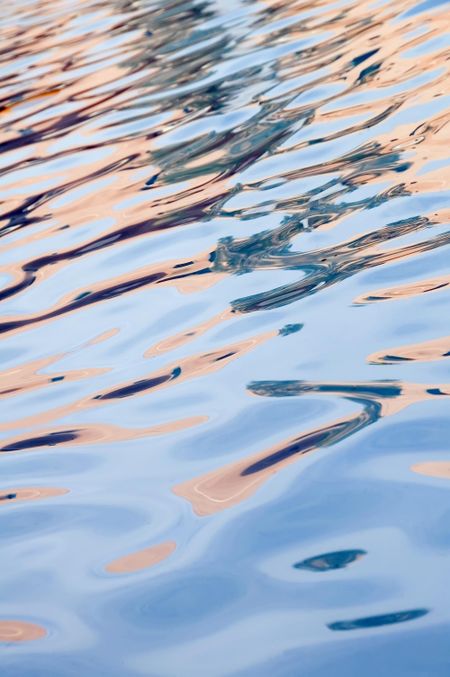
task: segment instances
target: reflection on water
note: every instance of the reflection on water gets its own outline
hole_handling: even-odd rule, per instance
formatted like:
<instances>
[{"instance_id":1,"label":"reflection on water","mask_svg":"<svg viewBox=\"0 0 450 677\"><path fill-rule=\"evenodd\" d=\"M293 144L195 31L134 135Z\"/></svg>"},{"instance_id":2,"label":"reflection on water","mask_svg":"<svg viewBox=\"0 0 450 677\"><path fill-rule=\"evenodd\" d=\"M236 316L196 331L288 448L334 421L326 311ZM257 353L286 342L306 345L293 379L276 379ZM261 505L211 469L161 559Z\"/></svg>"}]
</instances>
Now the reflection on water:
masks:
<instances>
[{"instance_id":1,"label":"reflection on water","mask_svg":"<svg viewBox=\"0 0 450 677\"><path fill-rule=\"evenodd\" d=\"M404 611L357 619L349 621L340 621L329 624L328 627L332 630L336 630L340 631L345 630L353 630L377 627L380 626L401 623L419 618L427 614L429 610L425 609L413 609L415 610Z\"/></svg>"},{"instance_id":2,"label":"reflection on water","mask_svg":"<svg viewBox=\"0 0 450 677\"><path fill-rule=\"evenodd\" d=\"M364 296L364 295L355 300L355 303L368 303L387 300L394 300L435 291L446 290L450 283L450 276L441 276L442 277L417 282L386 289L374 291Z\"/></svg>"},{"instance_id":3,"label":"reflection on water","mask_svg":"<svg viewBox=\"0 0 450 677\"><path fill-rule=\"evenodd\" d=\"M199 516L210 514L232 506L250 496L270 477L284 466L306 455L334 444L378 421L381 417L394 414L413 403L432 398L450 395L450 386L428 387L391 381L362 384L317 384L299 381L250 383L248 389L255 394L272 397L294 396L315 393L339 396L364 406L361 412L332 422L321 427L284 441L264 451L174 487L175 493L188 499Z\"/></svg>"},{"instance_id":4,"label":"reflection on water","mask_svg":"<svg viewBox=\"0 0 450 677\"><path fill-rule=\"evenodd\" d=\"M4 643L15 642L23 642L41 639L46 635L46 630L38 625L27 622L16 620L0 620L0 642Z\"/></svg>"},{"instance_id":5,"label":"reflection on water","mask_svg":"<svg viewBox=\"0 0 450 677\"><path fill-rule=\"evenodd\" d=\"M309 558L295 564L294 565L294 569L301 569L318 572L345 568L367 554L364 550L346 550L348 551L333 552Z\"/></svg>"},{"instance_id":6,"label":"reflection on water","mask_svg":"<svg viewBox=\"0 0 450 677\"><path fill-rule=\"evenodd\" d=\"M429 461L415 464L411 466L411 471L428 476L433 477L445 479L450 479L450 461Z\"/></svg>"},{"instance_id":7,"label":"reflection on water","mask_svg":"<svg viewBox=\"0 0 450 677\"><path fill-rule=\"evenodd\" d=\"M107 571L113 573L130 573L153 566L170 556L177 546L174 542L167 542L153 546L125 556L113 561L106 566Z\"/></svg>"},{"instance_id":8,"label":"reflection on water","mask_svg":"<svg viewBox=\"0 0 450 677\"><path fill-rule=\"evenodd\" d=\"M10 502L23 501L32 501L44 499L51 497L56 497L68 493L67 489L52 487L43 488L33 487L26 487L22 488L1 490L0 495L0 501Z\"/></svg>"},{"instance_id":9,"label":"reflection on water","mask_svg":"<svg viewBox=\"0 0 450 677\"><path fill-rule=\"evenodd\" d=\"M445 358L450 357L450 336L414 345L404 346L397 348L391 349L388 354L378 353L371 355L368 359L373 363L389 363L399 361L409 361L413 360L424 361L428 361L439 360Z\"/></svg>"},{"instance_id":10,"label":"reflection on water","mask_svg":"<svg viewBox=\"0 0 450 677\"><path fill-rule=\"evenodd\" d=\"M1 663L6 675L232 675L299 674L324 677L338 664L343 674L379 675L390 665L395 676L448 675L448 509L444 479L449 478L449 190L449 4L443 0L311 0L130 0L22 0L5 6L0 19L0 457L4 471L0 491L4 589L0 621Z\"/></svg>"}]
</instances>

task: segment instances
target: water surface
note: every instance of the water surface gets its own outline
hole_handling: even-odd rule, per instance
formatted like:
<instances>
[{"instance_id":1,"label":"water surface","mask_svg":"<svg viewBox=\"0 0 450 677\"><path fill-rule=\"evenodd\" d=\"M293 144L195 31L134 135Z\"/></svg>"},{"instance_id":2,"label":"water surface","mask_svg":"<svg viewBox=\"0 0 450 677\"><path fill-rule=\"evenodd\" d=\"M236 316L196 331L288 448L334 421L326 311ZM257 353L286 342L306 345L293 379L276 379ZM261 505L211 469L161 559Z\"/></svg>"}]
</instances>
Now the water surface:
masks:
<instances>
[{"instance_id":1,"label":"water surface","mask_svg":"<svg viewBox=\"0 0 450 677\"><path fill-rule=\"evenodd\" d=\"M449 3L432 0L308 0L19 0L4 5L0 22L0 422L2 573L0 616L0 673L6 677L239 676L449 676L450 456Z\"/></svg>"}]
</instances>

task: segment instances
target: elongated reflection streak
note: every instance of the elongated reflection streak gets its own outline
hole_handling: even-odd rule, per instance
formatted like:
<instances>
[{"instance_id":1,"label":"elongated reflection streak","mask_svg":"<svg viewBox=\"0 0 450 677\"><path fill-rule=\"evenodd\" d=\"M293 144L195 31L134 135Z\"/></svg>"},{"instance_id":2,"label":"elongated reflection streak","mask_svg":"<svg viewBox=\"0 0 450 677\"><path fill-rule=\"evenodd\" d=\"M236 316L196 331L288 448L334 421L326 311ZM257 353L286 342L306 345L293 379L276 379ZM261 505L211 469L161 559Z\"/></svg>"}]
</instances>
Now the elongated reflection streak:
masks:
<instances>
[{"instance_id":1,"label":"elongated reflection streak","mask_svg":"<svg viewBox=\"0 0 450 677\"><path fill-rule=\"evenodd\" d=\"M412 609L414 610L401 611L374 616L359 618L347 621L338 621L328 624L328 629L335 631L345 631L366 629L412 621L422 617L429 613L429 609Z\"/></svg>"},{"instance_id":2,"label":"elongated reflection streak","mask_svg":"<svg viewBox=\"0 0 450 677\"><path fill-rule=\"evenodd\" d=\"M22 487L18 488L14 488L0 489L0 505L6 505L17 502L42 500L47 498L56 497L69 493L69 489L53 487Z\"/></svg>"},{"instance_id":3,"label":"elongated reflection streak","mask_svg":"<svg viewBox=\"0 0 450 677\"><path fill-rule=\"evenodd\" d=\"M280 469L304 456L315 452L322 448L331 446L376 422L383 416L392 415L411 404L430 398L450 395L450 385L436 387L385 381L356 384L330 384L301 381L271 382L253 382L248 389L255 395L274 397L294 396L315 394L338 396L362 405L363 409L361 413L343 418L328 425L308 432L254 455L178 485L173 488L174 493L188 500L198 516L205 516L233 506L249 497Z\"/></svg>"},{"instance_id":4,"label":"elongated reflection streak","mask_svg":"<svg viewBox=\"0 0 450 677\"><path fill-rule=\"evenodd\" d=\"M411 470L416 473L431 477L442 479L450 479L450 460L448 461L428 461L415 464L411 466Z\"/></svg>"},{"instance_id":5,"label":"elongated reflection streak","mask_svg":"<svg viewBox=\"0 0 450 677\"><path fill-rule=\"evenodd\" d=\"M173 541L170 541L154 545L116 559L106 565L105 569L110 573L117 574L123 574L137 572L154 566L169 557L176 550L176 543Z\"/></svg>"},{"instance_id":6,"label":"elongated reflection streak","mask_svg":"<svg viewBox=\"0 0 450 677\"><path fill-rule=\"evenodd\" d=\"M117 334L118 329L111 329L89 340L75 349L48 357L34 360L0 372L0 398L7 398L28 391L45 387L51 384L63 381L68 382L99 376L108 372L110 368L94 368L73 370L48 374L40 373L43 369L60 361L70 354L107 340Z\"/></svg>"},{"instance_id":7,"label":"elongated reflection streak","mask_svg":"<svg viewBox=\"0 0 450 677\"><path fill-rule=\"evenodd\" d=\"M13 642L21 642L32 641L42 639L46 636L47 632L43 627L33 623L17 620L0 620L0 642L4 643Z\"/></svg>"},{"instance_id":8,"label":"elongated reflection streak","mask_svg":"<svg viewBox=\"0 0 450 677\"><path fill-rule=\"evenodd\" d=\"M371 354L366 360L372 364L389 364L415 361L426 362L439 360L450 357L450 336L411 345L403 346L390 349L387 351L381 351Z\"/></svg>"},{"instance_id":9,"label":"elongated reflection streak","mask_svg":"<svg viewBox=\"0 0 450 677\"><path fill-rule=\"evenodd\" d=\"M170 434L203 424L208 420L208 416L197 416L168 422L145 428L123 428L109 424L91 424L69 429L62 427L55 427L47 429L40 429L37 434L28 433L1 441L0 453L27 451L44 447L50 447L99 443L125 441L153 436Z\"/></svg>"},{"instance_id":10,"label":"elongated reflection streak","mask_svg":"<svg viewBox=\"0 0 450 677\"><path fill-rule=\"evenodd\" d=\"M52 308L45 312L23 317L18 316L7 318L0 323L0 333L17 332L41 323L46 322L100 302L112 299L151 286L163 283L172 285L184 289L186 285L186 279L195 276L205 276L213 273L209 259L209 253L199 255L195 261L191 259L186 261L186 267L180 267L182 262L174 261L147 267L102 283L94 285L87 289L82 289L77 293L68 295ZM224 275L218 271L211 276L206 282L201 281L197 285L197 289L212 284ZM0 291L0 298L7 298L10 294L8 290Z\"/></svg>"},{"instance_id":11,"label":"elongated reflection streak","mask_svg":"<svg viewBox=\"0 0 450 677\"><path fill-rule=\"evenodd\" d=\"M23 419L0 424L0 430L4 431L20 427L40 426L73 413L104 405L112 401L145 394L173 385L179 384L189 379L203 377L223 368L233 361L267 341L283 334L284 330L269 331L210 352L188 357L136 381L125 383L103 391L74 403ZM41 431L37 437L30 436L12 439L3 444L0 451L15 451L36 446L54 445L60 443L76 443L111 440L130 439L156 434L164 434L202 423L208 420L204 415L181 420L137 430L122 428L118 426L102 424L77 426L75 431L60 427L45 431Z\"/></svg>"},{"instance_id":12,"label":"elongated reflection streak","mask_svg":"<svg viewBox=\"0 0 450 677\"><path fill-rule=\"evenodd\" d=\"M314 452L323 447L328 446L365 427L371 421L366 411L361 414L341 419L325 427L286 441L269 449L238 462L234 463L202 476L173 487L174 493L190 501L196 514L200 516L208 515L230 507L250 497L263 484L283 467L295 461L300 457Z\"/></svg>"},{"instance_id":13,"label":"elongated reflection streak","mask_svg":"<svg viewBox=\"0 0 450 677\"><path fill-rule=\"evenodd\" d=\"M159 342L150 348L145 352L144 357L149 358L174 350L197 338L203 334L223 323L233 319L234 315L231 309L227 309L210 319L175 335Z\"/></svg>"},{"instance_id":14,"label":"elongated reflection streak","mask_svg":"<svg viewBox=\"0 0 450 677\"><path fill-rule=\"evenodd\" d=\"M389 300L401 300L405 298L411 298L417 295L438 291L448 290L450 283L450 276L442 276L433 279L425 280L386 289L381 289L359 296L354 302L355 305L359 305Z\"/></svg>"}]
</instances>

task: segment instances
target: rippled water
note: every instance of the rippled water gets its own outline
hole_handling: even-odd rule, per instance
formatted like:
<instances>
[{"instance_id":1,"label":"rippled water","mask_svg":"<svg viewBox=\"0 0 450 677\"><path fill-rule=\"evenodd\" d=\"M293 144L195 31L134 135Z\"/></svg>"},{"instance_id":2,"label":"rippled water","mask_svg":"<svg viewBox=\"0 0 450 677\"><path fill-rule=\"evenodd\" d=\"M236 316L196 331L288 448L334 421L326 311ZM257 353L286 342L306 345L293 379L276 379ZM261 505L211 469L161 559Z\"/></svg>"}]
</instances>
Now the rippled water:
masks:
<instances>
[{"instance_id":1,"label":"rippled water","mask_svg":"<svg viewBox=\"0 0 450 677\"><path fill-rule=\"evenodd\" d=\"M450 420L449 114L450 6L440 1L136 0L19 0L4 4L0 22L0 251L0 328L2 601L0 607L0 671L2 676L191 676L449 676Z\"/></svg>"}]
</instances>

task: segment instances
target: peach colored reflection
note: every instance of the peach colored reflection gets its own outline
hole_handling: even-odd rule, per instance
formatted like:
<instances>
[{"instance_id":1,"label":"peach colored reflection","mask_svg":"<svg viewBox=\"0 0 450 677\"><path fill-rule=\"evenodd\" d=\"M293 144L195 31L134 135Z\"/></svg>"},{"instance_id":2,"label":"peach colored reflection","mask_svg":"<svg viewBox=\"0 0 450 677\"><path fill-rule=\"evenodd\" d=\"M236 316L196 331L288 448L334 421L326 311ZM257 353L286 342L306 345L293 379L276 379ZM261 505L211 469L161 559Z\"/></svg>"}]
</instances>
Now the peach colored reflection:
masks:
<instances>
[{"instance_id":1,"label":"peach colored reflection","mask_svg":"<svg viewBox=\"0 0 450 677\"><path fill-rule=\"evenodd\" d=\"M249 467L255 464L260 463L281 451L296 441L296 439L289 439L270 448L239 461L220 468L214 471L188 481L174 487L173 492L177 495L186 499L191 503L195 513L199 516L206 516L234 506L253 495L268 479L282 468L295 462L302 456L309 455L318 450L318 447L312 447L306 451L293 456L289 456L254 473L246 475L242 473ZM356 419L353 415L333 422L329 427L337 426L341 423L348 423ZM305 437L316 430L305 432Z\"/></svg>"},{"instance_id":2,"label":"peach colored reflection","mask_svg":"<svg viewBox=\"0 0 450 677\"><path fill-rule=\"evenodd\" d=\"M385 86L405 80L433 65L437 54L427 54L416 64L397 58L399 47L403 50L416 46L442 32L446 19L445 12L436 13L421 19L429 29L425 36L417 36L407 43L398 39L415 26L416 19L403 20L400 24L391 21L407 3L384 7L376 14L369 12L370 21L361 22L362 17L367 18L367 1L349 8L344 14L334 8L319 17L305 17L299 26L289 28L288 34L291 39L306 32L312 35L328 26L337 36L345 31L348 47L338 40L331 51L332 57L327 64L331 71L325 79L334 81L347 65L351 54L366 49L368 40L375 39L380 45L378 53L372 59L383 61L384 66L376 76L376 87L381 90ZM84 166L71 170L71 181L61 187L58 182L59 174L55 174L58 195L91 180L92 176L109 176L114 182L102 190L102 201L99 215L113 217L116 223L113 230L105 231L104 236L110 233L112 243L119 232L118 226L128 226L144 213L142 205L125 210L125 214L116 208L126 194L134 195L142 179L128 171L137 168L139 175L144 163L142 138L119 138L110 143L112 155L92 164L90 176L86 177ZM105 80L115 84L125 72L119 66L108 66L73 82L54 82L55 72L43 78L39 85L41 92L30 92L29 101L49 93L53 96L52 106L66 100L87 98L89 105L81 105L79 114L88 115L109 108L113 94L103 95ZM169 210L174 213L193 204L213 204L228 192L230 186L217 175L212 174L191 179L188 190L178 190L169 198L149 200L145 203L146 219L166 218ZM380 154L417 146L422 136L427 142L411 169L401 176L408 177L408 188L417 183L416 171L426 158L436 160L445 147L445 137L438 137L444 128L437 118L427 122L428 128L421 129L416 138L411 139L411 125L400 127L386 137L379 136ZM366 103L332 111L315 110L315 124L360 112L368 112L375 118L383 112L390 100ZM81 214L83 223L92 219L92 197L78 199L76 211L71 205L51 209L61 222L69 221L72 227ZM302 61L287 55L279 60L280 69L293 77L296 67L301 72L317 68L320 51L314 51ZM338 170L348 173L352 171L347 157L305 169L307 174ZM202 280L198 277L179 282L183 290L196 290L198 285L204 286L212 282L212 278ZM270 5L277 13L290 15L307 7L307 3L296 3L286 8L275 4ZM440 89L443 77L416 90L429 98ZM94 33L86 36L82 51L88 53L100 44L100 37ZM127 161L132 154L137 157L126 172L109 170L115 163ZM36 218L47 218L49 207L45 200L33 209ZM34 151L39 158L49 155L48 142L36 143ZM185 119L179 110L170 123L165 123L163 128L166 132ZM63 263L58 262L39 272L39 279L56 272ZM84 255L95 253L92 240L77 244L84 248ZM420 180L431 186L438 178L442 183L442 169L437 176L429 175ZM33 129L43 132L47 129L49 116L42 122L38 122ZM62 61L66 45L60 40L55 47ZM346 130L346 134L368 126L366 121ZM361 172L352 180L361 182L369 181L371 176L362 176ZM359 91L374 87L374 82L358 84ZM412 97L410 92L397 96L399 106L406 96ZM353 92L355 83L350 76L348 92ZM24 182L24 196L29 194L30 186ZM21 267L14 266L13 275L20 275ZM86 134L85 143L96 141L88 138L93 132ZM285 36L275 32L277 39L284 40ZM383 40L379 41L379 33L383 27ZM143 144L148 152L151 144ZM263 33L256 38L267 39ZM290 149L302 147L303 142ZM342 97L342 93L330 99ZM96 93L99 86L103 92Z\"/></svg>"},{"instance_id":3,"label":"peach colored reflection","mask_svg":"<svg viewBox=\"0 0 450 677\"><path fill-rule=\"evenodd\" d=\"M105 567L106 571L116 574L126 573L130 573L149 568L159 563L170 556L176 550L176 543L173 541L168 541L163 543L157 544L122 557L112 561Z\"/></svg>"},{"instance_id":4,"label":"peach colored reflection","mask_svg":"<svg viewBox=\"0 0 450 677\"><path fill-rule=\"evenodd\" d=\"M366 360L372 364L389 364L404 361L421 361L426 362L439 360L450 356L450 336L415 344L393 348L386 351L380 351L369 356Z\"/></svg>"},{"instance_id":5,"label":"peach colored reflection","mask_svg":"<svg viewBox=\"0 0 450 677\"><path fill-rule=\"evenodd\" d=\"M85 345L87 346L91 346L99 344L115 336L120 332L119 328L114 327L101 333L93 338L87 341Z\"/></svg>"},{"instance_id":6,"label":"peach colored reflection","mask_svg":"<svg viewBox=\"0 0 450 677\"><path fill-rule=\"evenodd\" d=\"M45 387L52 383L54 379L60 378L66 382L76 381L101 375L109 371L109 368L94 368L65 371L61 373L45 374L37 373L43 368L60 360L63 355L58 355L53 357L40 359L27 363L0 373L0 398L4 397L8 398L19 393Z\"/></svg>"},{"instance_id":7,"label":"peach colored reflection","mask_svg":"<svg viewBox=\"0 0 450 677\"><path fill-rule=\"evenodd\" d=\"M0 620L0 642L8 643L9 642L20 642L37 640L45 637L47 633L45 629L37 624L16 620Z\"/></svg>"},{"instance_id":8,"label":"peach colored reflection","mask_svg":"<svg viewBox=\"0 0 450 677\"><path fill-rule=\"evenodd\" d=\"M218 371L234 360L270 339L278 335L278 331L272 330L242 341L205 353L188 357L144 376L140 380L158 381L159 378L163 379L161 383L157 383L141 390L126 395L136 397L151 392L176 385L188 379L195 378ZM134 382L127 382L89 396L74 403L43 412L23 419L0 424L0 430L7 430L44 424L86 409L102 406L121 397L120 391L133 386ZM185 420L144 429L133 431L113 426L81 426L87 435L90 430L92 435L99 437L95 430L101 428L100 435L101 439L126 439L153 434L162 434L160 430L173 432L178 425L184 428ZM207 420L203 415L186 419L186 427L199 424ZM170 375L176 370L180 370L179 375L173 379Z\"/></svg>"},{"instance_id":9,"label":"peach colored reflection","mask_svg":"<svg viewBox=\"0 0 450 677\"><path fill-rule=\"evenodd\" d=\"M38 373L43 369L58 362L70 354L71 350L49 357L37 359L0 372L0 398L4 397L8 398L18 393L35 389L47 386L52 383L54 379L60 378L67 382L76 381L81 379L94 377L109 372L110 368L94 368L65 371L57 373L44 374ZM113 328L85 342L79 349L91 346L107 340L118 333L118 329Z\"/></svg>"},{"instance_id":10,"label":"peach colored reflection","mask_svg":"<svg viewBox=\"0 0 450 677\"><path fill-rule=\"evenodd\" d=\"M104 129L92 122L113 109L118 110L140 96L142 83L148 94L158 86L149 87L148 77L157 72L157 66L146 65L141 77L136 73L131 73L120 59L113 64L93 58L105 37L97 31L87 32L81 41L72 37L66 42L64 36L67 21L71 32L70 20L65 19L59 23L55 36L34 35L36 27L30 25L20 37L20 42L27 41L27 51L33 53L33 39L38 38L43 65L50 54L51 69L40 78L31 82L26 95L15 106L4 106L2 110L8 119L2 142L19 138L25 121L32 126L37 139L31 148L29 157L14 164L11 182L15 197L7 201L7 213L20 209L35 184L35 179L22 172L34 158L46 158L49 162L75 153L79 154L100 147L111 152L75 164L64 172L64 184L60 170L51 168L44 176L47 182L45 191L33 207L33 216L38 221L48 220L50 213L54 223L46 231L24 235L20 242L27 243L54 235L58 226L69 224L71 228L89 224L93 218L112 219L114 226L103 231L98 238L79 241L76 246L55 252L64 259L45 266L37 273L40 281L52 275L65 265L78 249L83 249L82 255L94 255L96 239L110 240L106 246L114 246L121 241L122 228L145 225L144 234L151 235L170 225L181 211L197 206L198 216L211 204L226 196L229 188L227 180L218 173L191 177L183 186L162 179L165 195L158 197L158 190L148 194L143 200L134 200L149 174L170 173L170 167L150 166L148 155L154 143L150 139L186 122L186 112L175 107L153 128L150 120L144 135L124 134L110 126L107 138L103 138ZM124 60L146 48L146 41L140 28L128 32L136 39L114 48L116 56L123 52ZM92 185L99 179L102 183L102 201L92 199ZM22 278L24 261L8 268L14 279ZM60 104L71 107L71 116L55 114ZM55 150L55 140L63 133L65 138L64 149ZM135 12L120 11L122 19L117 18L116 27L128 16L136 18ZM75 78L71 72L80 66L84 72ZM89 196L78 190L83 187L91 191ZM93 65L87 73L84 60ZM38 101L38 105L29 110L32 101ZM51 101L39 101L51 95ZM132 198L131 205L126 206L128 197ZM61 195L67 195L62 204ZM135 46L130 53L130 43ZM58 67L65 63L63 71ZM17 247L17 241L10 246Z\"/></svg>"},{"instance_id":11,"label":"peach colored reflection","mask_svg":"<svg viewBox=\"0 0 450 677\"><path fill-rule=\"evenodd\" d=\"M264 467L264 462L299 440L299 436L287 440L261 452L175 486L172 491L177 495L186 499L191 503L195 513L200 516L209 515L233 506L250 497L272 476L282 468L324 447L312 445L299 453L285 457ZM380 416L392 415L414 403L438 396L429 392L430 388L439 390L439 396L450 396L450 385L433 387L413 384L401 384L401 394L394 398L380 398L364 395L367 400L377 401L380 405ZM339 429L340 424L349 424L349 431L353 422L357 424L354 429L356 431L374 422L369 419L364 421L359 414L339 419L319 429L314 429L301 434L300 438L305 438L309 435L336 428L337 432L332 443L340 440ZM262 465L261 469L249 474L242 474L247 469L257 463ZM339 393L338 389L333 393L319 393L325 395L348 397L348 391ZM369 383L369 387L374 385Z\"/></svg>"},{"instance_id":12,"label":"peach colored reflection","mask_svg":"<svg viewBox=\"0 0 450 677\"><path fill-rule=\"evenodd\" d=\"M416 464L411 466L411 470L416 473L422 474L427 476L445 479L450 479L450 461L430 461Z\"/></svg>"},{"instance_id":13,"label":"peach colored reflection","mask_svg":"<svg viewBox=\"0 0 450 677\"><path fill-rule=\"evenodd\" d=\"M5 453L11 453L36 450L43 447L54 446L79 445L97 443L125 441L152 436L163 435L187 429L204 423L208 420L208 416L194 416L145 428L125 428L108 424L98 424L74 426L61 426L37 430L11 438L1 440L1 450ZM64 438L59 443L56 437L53 444L47 438L52 435L65 434L73 433L73 437ZM32 443L37 438L42 438L42 444L38 445ZM24 445L16 449L8 449L10 446ZM68 413L72 412L72 406L67 406ZM30 447L26 447L27 440L31 442ZM37 423L40 418L38 414L35 418Z\"/></svg>"},{"instance_id":14,"label":"peach colored reflection","mask_svg":"<svg viewBox=\"0 0 450 677\"><path fill-rule=\"evenodd\" d=\"M0 489L0 506L3 504L7 505L8 504L19 501L34 501L63 495L69 493L69 489L53 487L23 487L19 488Z\"/></svg>"},{"instance_id":15,"label":"peach colored reflection","mask_svg":"<svg viewBox=\"0 0 450 677\"><path fill-rule=\"evenodd\" d=\"M406 298L410 298L421 294L448 289L450 282L450 276L442 276L432 279L419 281L404 285L388 288L376 290L360 296L354 300L354 304L364 304L387 300L396 300Z\"/></svg>"},{"instance_id":16,"label":"peach colored reflection","mask_svg":"<svg viewBox=\"0 0 450 677\"><path fill-rule=\"evenodd\" d=\"M177 367L181 367L181 374L173 383L179 383L189 378L197 377L212 373L221 369L234 360L274 337L278 336L278 331L272 330L233 344L230 344L210 352L185 358L163 369L165 373ZM202 326L203 331L224 320L228 319L228 315L223 314L209 322L204 323ZM163 341L161 353L166 349L174 348L173 343L169 348ZM152 352L157 350L157 347L151 349ZM151 353L147 350L146 357ZM180 339L187 335L183 334Z\"/></svg>"},{"instance_id":17,"label":"peach colored reflection","mask_svg":"<svg viewBox=\"0 0 450 677\"><path fill-rule=\"evenodd\" d=\"M210 251L199 254L195 259L190 258L183 260L171 260L143 267L139 269L74 291L66 295L57 303L47 310L29 315L2 316L0 326L5 322L18 322L20 325L2 333L17 333L35 325L50 321L57 317L83 309L87 305L100 302L114 291L115 295L130 294L148 287L162 284L174 286L181 292L187 293L205 288L219 281L226 273L213 271L209 261ZM54 272L58 267L67 265L66 260L53 265L50 269ZM208 270L208 275L197 275L202 270ZM38 279L43 279L44 273L40 270ZM79 303L81 297L86 297L87 302ZM115 292L116 288L123 291Z\"/></svg>"},{"instance_id":18,"label":"peach colored reflection","mask_svg":"<svg viewBox=\"0 0 450 677\"><path fill-rule=\"evenodd\" d=\"M408 51L442 35L448 28L448 14L446 9L412 17L398 18L403 9L410 8L407 1L386 4L375 9L369 0L346 8L345 12L333 7L320 15L303 17L301 22L288 27L288 35L315 33L317 26L322 30L332 30L334 35L327 39L326 46L332 57L327 59L320 49L299 60L288 54L278 60L279 71L285 81L326 65L327 71L325 75L315 80L314 84L344 80L348 82L346 90L315 103L314 119L315 127L319 129L318 136L330 140L370 127L390 108L394 110L411 101L428 104L431 99L445 93L448 80L448 51L445 46L421 55L420 59L412 59L405 56ZM440 169L423 176L417 176L417 171L428 161L444 157L449 143L448 128L444 131L446 113L441 114L419 126L415 123L401 125L384 135L377 135L376 141L381 155L400 150L414 150L417 155L408 157L411 165L402 176L402 183L415 192L419 189L430 190L445 187L449 169L444 169L445 177ZM322 173L326 168L330 171L341 170L346 176L353 173L349 158L342 157L334 161L290 171L283 176L291 179L305 172ZM361 81L359 77L361 69L350 69L350 61L354 55L366 52L370 44L378 49L365 63L365 67L383 63L373 76ZM320 125L329 123L334 124L332 120L365 114L363 121L331 134L320 134ZM438 63L440 67L432 82L414 84L393 95L384 88L411 82L413 78L435 70ZM273 12L272 21L276 16L293 15L306 8L305 4L270 3ZM255 35L256 41L274 43L275 38L284 39L286 31ZM378 180L379 172L369 173L365 176L360 171L351 177L355 184ZM309 82L290 91L294 97L312 86ZM303 140L289 147L289 151L306 148L307 142ZM360 103L351 102L345 107L345 96L356 94ZM394 172L385 167L382 176L390 175L397 182ZM309 102L295 107L297 114L309 106ZM284 144L273 153L280 154L286 151ZM341 36L345 34L346 39L343 44ZM366 92L368 96L357 96ZM372 96L375 91L379 97Z\"/></svg>"},{"instance_id":19,"label":"peach colored reflection","mask_svg":"<svg viewBox=\"0 0 450 677\"><path fill-rule=\"evenodd\" d=\"M198 337L214 328L220 324L233 318L233 314L231 308L226 310L198 325L174 336L163 340L150 348L144 353L144 357L148 358L153 357L178 348L190 341Z\"/></svg>"}]
</instances>

